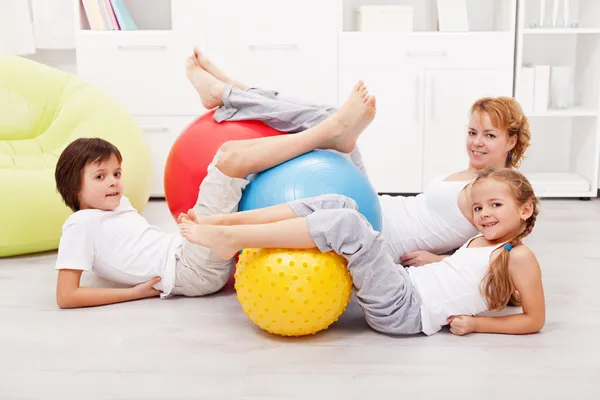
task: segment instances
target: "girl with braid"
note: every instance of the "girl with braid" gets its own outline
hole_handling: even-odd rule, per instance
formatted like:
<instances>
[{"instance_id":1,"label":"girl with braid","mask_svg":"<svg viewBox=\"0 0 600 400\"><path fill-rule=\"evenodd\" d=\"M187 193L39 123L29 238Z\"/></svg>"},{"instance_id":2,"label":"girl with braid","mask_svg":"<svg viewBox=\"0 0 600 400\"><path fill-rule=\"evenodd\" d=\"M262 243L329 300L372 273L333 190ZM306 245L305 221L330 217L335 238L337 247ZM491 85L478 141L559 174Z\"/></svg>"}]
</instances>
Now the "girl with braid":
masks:
<instances>
[{"instance_id":1,"label":"girl with braid","mask_svg":"<svg viewBox=\"0 0 600 400\"><path fill-rule=\"evenodd\" d=\"M367 220L359 213L353 200L337 195L327 195L255 210L219 216L211 219L197 218L193 215L180 219L180 232L191 242L211 248L218 257L228 259L243 248L317 248L323 252L334 251L346 258L348 269L353 279L356 297L369 325L375 330L389 334L433 334L449 323L451 332L457 335L479 332L511 334L529 334L541 330L545 322L545 305L540 266L534 254L521 240L533 231L540 204L529 181L515 169L486 167L477 176L471 188L471 207L474 224L479 232L451 255L437 262L405 268L397 265L386 247L381 233L373 230ZM516 314L490 317L477 315L487 311L500 311L510 302L522 306L522 311Z\"/></svg>"}]
</instances>

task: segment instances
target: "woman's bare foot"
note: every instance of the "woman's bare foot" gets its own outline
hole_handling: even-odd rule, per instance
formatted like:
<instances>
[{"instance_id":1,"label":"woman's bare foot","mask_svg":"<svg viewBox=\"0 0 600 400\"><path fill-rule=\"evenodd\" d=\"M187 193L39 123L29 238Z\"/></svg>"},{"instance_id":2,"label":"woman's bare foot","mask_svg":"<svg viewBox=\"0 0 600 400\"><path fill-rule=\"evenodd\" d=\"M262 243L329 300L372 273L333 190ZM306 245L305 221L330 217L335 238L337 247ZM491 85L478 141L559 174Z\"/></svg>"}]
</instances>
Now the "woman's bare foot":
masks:
<instances>
[{"instance_id":1,"label":"woman's bare foot","mask_svg":"<svg viewBox=\"0 0 600 400\"><path fill-rule=\"evenodd\" d=\"M243 90L247 89L246 85L238 81L233 80L223 71L219 68L205 55L197 48L194 48L194 54L196 58L197 62L200 66L202 68L214 77L219 80L226 84L229 84L237 87Z\"/></svg>"},{"instance_id":2,"label":"woman's bare foot","mask_svg":"<svg viewBox=\"0 0 600 400\"><path fill-rule=\"evenodd\" d=\"M231 243L224 227L216 226L212 225L196 224L192 222L188 219L183 221L179 224L180 234L190 242L202 246L209 248L222 259L225 260L231 259L237 251L234 245Z\"/></svg>"},{"instance_id":3,"label":"woman's bare foot","mask_svg":"<svg viewBox=\"0 0 600 400\"><path fill-rule=\"evenodd\" d=\"M328 139L328 148L334 149L345 153L349 153L354 150L359 136L364 130L374 119L376 112L376 100L374 96L369 96L367 88L361 80L356 84L349 97L341 107L327 122L331 124L330 135Z\"/></svg>"},{"instance_id":4,"label":"woman's bare foot","mask_svg":"<svg viewBox=\"0 0 600 400\"><path fill-rule=\"evenodd\" d=\"M192 56L188 58L186 65L187 77L199 94L203 105L207 109L211 109L223 105L222 98L224 92L225 84L217 79L202 68L200 66L196 61L195 57Z\"/></svg>"}]
</instances>

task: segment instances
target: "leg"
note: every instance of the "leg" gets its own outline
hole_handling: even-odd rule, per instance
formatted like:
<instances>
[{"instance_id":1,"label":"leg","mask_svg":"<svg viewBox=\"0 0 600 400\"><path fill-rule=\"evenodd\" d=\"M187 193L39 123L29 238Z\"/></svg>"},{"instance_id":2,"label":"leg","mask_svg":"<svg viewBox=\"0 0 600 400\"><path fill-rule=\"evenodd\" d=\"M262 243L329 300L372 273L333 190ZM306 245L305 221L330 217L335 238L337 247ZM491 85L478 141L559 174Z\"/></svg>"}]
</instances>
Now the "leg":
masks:
<instances>
[{"instance_id":1,"label":"leg","mask_svg":"<svg viewBox=\"0 0 600 400\"><path fill-rule=\"evenodd\" d=\"M252 247L263 248L309 248L318 247L322 252L333 251L345 257L356 289L356 295L367 321L372 328L381 332L393 334L413 334L421 332L422 328L420 313L421 298L403 268L396 265L386 249L381 233L374 231L364 217L353 209L319 209L313 212L299 202L289 206L297 213L298 217L261 225L219 226L195 226L201 228L194 232L196 238L223 255L233 254L240 249Z\"/></svg>"},{"instance_id":2,"label":"leg","mask_svg":"<svg viewBox=\"0 0 600 400\"><path fill-rule=\"evenodd\" d=\"M223 153L219 159L217 166L224 174L238 178L245 178L251 174L266 170L298 156L316 149L330 149L345 153L354 151L358 137L374 118L375 114L375 98L366 95L366 88L362 85L357 85L340 110L317 126L293 135L282 135L273 137L242 141L235 141L224 144L221 149Z\"/></svg>"}]
</instances>

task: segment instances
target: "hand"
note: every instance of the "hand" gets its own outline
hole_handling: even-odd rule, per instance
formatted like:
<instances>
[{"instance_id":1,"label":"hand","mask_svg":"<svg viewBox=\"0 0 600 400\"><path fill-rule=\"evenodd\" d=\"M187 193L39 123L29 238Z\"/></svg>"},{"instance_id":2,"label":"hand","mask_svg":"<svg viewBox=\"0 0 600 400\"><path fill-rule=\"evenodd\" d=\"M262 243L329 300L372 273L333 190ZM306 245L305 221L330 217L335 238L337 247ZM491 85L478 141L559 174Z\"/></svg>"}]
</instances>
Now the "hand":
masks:
<instances>
[{"instance_id":1,"label":"hand","mask_svg":"<svg viewBox=\"0 0 600 400\"><path fill-rule=\"evenodd\" d=\"M400 257L400 263L404 266L420 266L434 262L441 261L444 257L436 255L426 251L416 251L412 252L406 253Z\"/></svg>"},{"instance_id":2,"label":"hand","mask_svg":"<svg viewBox=\"0 0 600 400\"><path fill-rule=\"evenodd\" d=\"M461 315L457 316L450 316L447 320L450 324L450 331L454 334L460 336L470 333L475 332L475 317L470 316L466 315Z\"/></svg>"},{"instance_id":3,"label":"hand","mask_svg":"<svg viewBox=\"0 0 600 400\"><path fill-rule=\"evenodd\" d=\"M160 277L155 277L155 278L137 285L132 288L135 298L139 299L159 296L162 292L152 287L162 280Z\"/></svg>"}]
</instances>

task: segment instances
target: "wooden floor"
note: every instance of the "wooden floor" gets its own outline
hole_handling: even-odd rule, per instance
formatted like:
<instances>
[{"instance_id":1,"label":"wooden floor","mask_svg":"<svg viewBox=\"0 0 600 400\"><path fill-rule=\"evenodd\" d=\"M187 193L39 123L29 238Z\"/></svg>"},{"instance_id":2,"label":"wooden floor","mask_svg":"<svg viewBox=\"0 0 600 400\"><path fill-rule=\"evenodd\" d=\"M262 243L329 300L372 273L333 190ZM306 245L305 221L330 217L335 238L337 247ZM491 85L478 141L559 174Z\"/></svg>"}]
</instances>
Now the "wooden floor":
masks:
<instances>
[{"instance_id":1,"label":"wooden floor","mask_svg":"<svg viewBox=\"0 0 600 400\"><path fill-rule=\"evenodd\" d=\"M203 298L151 299L112 306L75 310L58 310L55 301L55 253L0 260L0 399L266 399L283 398L314 399L600 399L600 201L546 200L533 235L527 242L537 254L543 269L547 306L547 323L542 333L527 336L477 335L458 337L445 330L430 337L393 338L369 330L354 300L336 324L318 335L296 339L285 339L264 333L252 324L241 310L230 285L219 295ZM152 201L144 213L152 223L170 231L176 228L163 201ZM96 285L107 284L92 276L86 276L86 283Z\"/></svg>"}]
</instances>

